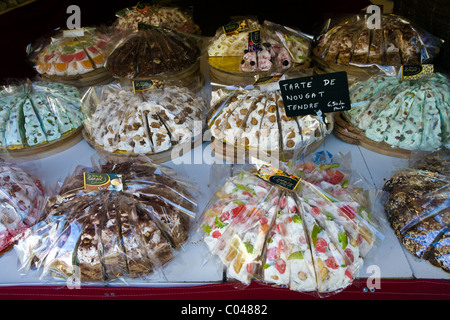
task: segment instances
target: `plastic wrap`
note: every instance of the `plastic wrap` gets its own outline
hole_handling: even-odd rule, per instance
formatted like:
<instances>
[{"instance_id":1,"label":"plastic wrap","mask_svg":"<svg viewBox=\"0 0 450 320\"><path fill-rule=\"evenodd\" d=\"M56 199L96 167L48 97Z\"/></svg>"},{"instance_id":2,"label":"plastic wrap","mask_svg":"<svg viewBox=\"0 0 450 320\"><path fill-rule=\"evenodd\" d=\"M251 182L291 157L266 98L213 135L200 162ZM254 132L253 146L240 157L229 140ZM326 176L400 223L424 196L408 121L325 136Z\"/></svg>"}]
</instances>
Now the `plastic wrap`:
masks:
<instances>
[{"instance_id":1,"label":"plastic wrap","mask_svg":"<svg viewBox=\"0 0 450 320\"><path fill-rule=\"evenodd\" d=\"M260 24L256 17L236 17L229 24L218 29L215 35L210 41L207 52L209 64L213 67L212 76L217 77L222 80L230 80L237 75L244 77L250 75L261 75L265 76L273 74L284 73L296 69L307 69L310 63L311 37L297 30L268 21Z\"/></svg>"},{"instance_id":2,"label":"plastic wrap","mask_svg":"<svg viewBox=\"0 0 450 320\"><path fill-rule=\"evenodd\" d=\"M71 30L63 30L57 29L48 37L44 39L38 39L27 47L27 51L30 60L34 63L35 69L40 75L53 79L74 79L92 72L103 69L109 51L114 39L108 28L99 27L97 28L91 27Z\"/></svg>"},{"instance_id":3,"label":"plastic wrap","mask_svg":"<svg viewBox=\"0 0 450 320\"><path fill-rule=\"evenodd\" d=\"M140 25L137 30L124 32L124 35L111 52L107 59L105 66L114 78L137 79L160 77L165 75L178 76L187 76L192 70L196 70L199 65L199 60L201 53L199 46L198 39L190 35L173 30L160 27L145 25Z\"/></svg>"},{"instance_id":4,"label":"plastic wrap","mask_svg":"<svg viewBox=\"0 0 450 320\"><path fill-rule=\"evenodd\" d=\"M397 74L401 65L413 65L431 63L438 53L443 41L418 27L412 22L400 16L390 14L380 15L380 26L373 25L373 20L369 20L365 9L362 13L342 19L330 19L325 24L324 30L315 40L313 51L313 60L325 71L330 71L345 67L353 67L347 70L358 78L365 77L371 74Z\"/></svg>"},{"instance_id":5,"label":"plastic wrap","mask_svg":"<svg viewBox=\"0 0 450 320\"><path fill-rule=\"evenodd\" d=\"M143 3L139 3L134 7L126 8L121 10L116 13L117 19L112 26L118 30L123 30L136 29L138 23L143 23L149 25L158 26L164 28L171 29L190 34L200 34L201 31L198 25L194 22L191 14L182 8L174 6L166 6L154 5Z\"/></svg>"},{"instance_id":6,"label":"plastic wrap","mask_svg":"<svg viewBox=\"0 0 450 320\"><path fill-rule=\"evenodd\" d=\"M28 81L18 84L3 87L0 93L0 147L9 151L9 155L19 155L21 151L31 150L60 141L79 130L83 123L83 116L80 109L81 95L77 88L60 83L44 81Z\"/></svg>"},{"instance_id":7,"label":"plastic wrap","mask_svg":"<svg viewBox=\"0 0 450 320\"><path fill-rule=\"evenodd\" d=\"M0 255L10 250L16 242L27 234L27 230L41 220L44 216L43 209L47 196L40 182L19 166L7 163L0 163Z\"/></svg>"},{"instance_id":8,"label":"plastic wrap","mask_svg":"<svg viewBox=\"0 0 450 320\"><path fill-rule=\"evenodd\" d=\"M218 256L226 268L227 277L238 281L239 285L247 286L253 279L268 285L282 287L323 297L340 292L352 283L370 250L385 237L379 231L379 225L372 209L373 198L368 190L361 189L350 171L342 170L339 161L347 160L336 156L331 160L316 159L282 166L285 171L299 177L296 187L291 190L271 182L271 175L261 175L261 161L255 161L256 165L236 169L219 187L215 195L205 209L199 223L199 230L211 255ZM312 155L306 159L313 159Z\"/></svg>"},{"instance_id":9,"label":"plastic wrap","mask_svg":"<svg viewBox=\"0 0 450 320\"><path fill-rule=\"evenodd\" d=\"M160 88L154 86L147 90L134 92L131 88L116 82L108 85L89 88L83 98L82 107L85 118L84 124L88 139L95 148L104 152L120 155L148 155L154 157L165 155L164 161L170 159L173 149L189 146L197 139L201 139L206 109L206 105L201 96L194 93L186 88L174 86L164 86ZM173 151L174 155L179 153Z\"/></svg>"},{"instance_id":10,"label":"plastic wrap","mask_svg":"<svg viewBox=\"0 0 450 320\"><path fill-rule=\"evenodd\" d=\"M49 197L45 208L46 218L31 229L27 236L14 245L20 262L20 272L26 273L31 269L40 269L42 280L58 280L78 279L83 283L91 283L121 281L138 278L143 279L156 275L158 281L164 279L163 267L171 261L187 241L190 228L196 218L197 206L195 187L181 178L175 176L171 170L155 165L144 159L136 159L132 162L126 161L122 162L102 161L90 167L79 167L60 185L59 194ZM90 190L84 173L105 173L114 175L97 190ZM123 186L121 191L113 190L109 187L120 176Z\"/></svg>"},{"instance_id":11,"label":"plastic wrap","mask_svg":"<svg viewBox=\"0 0 450 320\"><path fill-rule=\"evenodd\" d=\"M234 149L221 151L221 145L216 145L216 154L222 152L225 157L229 158L235 154L235 158L239 159L244 155L249 153L255 157L269 155L279 159L293 159L307 148L314 150L333 129L333 117L330 113L323 117L316 115L299 116L292 118L286 116L285 109L278 83L271 83L270 88L257 85L244 88L226 87L215 84L212 87L211 108L208 113L206 121L211 134L217 143L222 143Z\"/></svg>"},{"instance_id":12,"label":"plastic wrap","mask_svg":"<svg viewBox=\"0 0 450 320\"><path fill-rule=\"evenodd\" d=\"M367 138L377 142L384 142L393 147L397 147L407 150L415 150L432 151L448 145L450 134L450 94L450 82L445 74L435 73L430 76L415 80L402 80L396 77L386 76L375 76L365 81L357 82L349 87L352 109L344 112L345 118L354 126L362 130Z\"/></svg>"},{"instance_id":13,"label":"plastic wrap","mask_svg":"<svg viewBox=\"0 0 450 320\"><path fill-rule=\"evenodd\" d=\"M448 239L450 223L449 197L450 193L449 174L450 168L448 150L446 149L434 154L430 154L417 163L413 163L410 167L399 170L384 184L383 189L386 193L384 204L388 220L396 235L402 242L406 249L419 258L427 260L440 267L445 271L450 272L448 245Z\"/></svg>"}]
</instances>

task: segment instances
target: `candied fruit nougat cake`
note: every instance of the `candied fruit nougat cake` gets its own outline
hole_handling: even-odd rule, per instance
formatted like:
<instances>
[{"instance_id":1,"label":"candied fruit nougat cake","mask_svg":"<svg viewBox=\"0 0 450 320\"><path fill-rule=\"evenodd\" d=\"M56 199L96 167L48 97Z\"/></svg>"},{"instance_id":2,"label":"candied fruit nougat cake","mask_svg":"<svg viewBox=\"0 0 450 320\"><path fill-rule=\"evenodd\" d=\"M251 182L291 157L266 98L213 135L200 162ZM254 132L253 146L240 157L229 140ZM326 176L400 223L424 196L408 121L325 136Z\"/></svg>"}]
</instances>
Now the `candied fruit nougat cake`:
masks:
<instances>
[{"instance_id":1,"label":"candied fruit nougat cake","mask_svg":"<svg viewBox=\"0 0 450 320\"><path fill-rule=\"evenodd\" d=\"M228 241L231 242L224 258L227 266L227 276L240 281L248 285L256 273L258 265L260 264L263 256L263 249L272 224L277 212L277 204L280 194L280 189L272 188L256 207L251 212L245 211L241 214L241 219L234 223L233 227L234 231Z\"/></svg>"}]
</instances>

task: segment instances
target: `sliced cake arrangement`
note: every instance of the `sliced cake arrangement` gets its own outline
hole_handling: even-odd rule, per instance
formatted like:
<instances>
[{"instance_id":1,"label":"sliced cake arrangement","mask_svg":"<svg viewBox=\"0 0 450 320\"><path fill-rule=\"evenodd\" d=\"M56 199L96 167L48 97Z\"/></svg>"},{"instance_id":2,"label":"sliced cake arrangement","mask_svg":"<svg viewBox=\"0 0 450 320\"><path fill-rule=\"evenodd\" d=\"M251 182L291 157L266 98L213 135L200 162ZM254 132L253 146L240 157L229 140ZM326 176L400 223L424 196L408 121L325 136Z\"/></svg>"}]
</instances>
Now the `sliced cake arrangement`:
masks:
<instances>
[{"instance_id":1,"label":"sliced cake arrangement","mask_svg":"<svg viewBox=\"0 0 450 320\"><path fill-rule=\"evenodd\" d=\"M324 163L306 162L290 169L301 177L295 190L289 190L261 178L256 171L243 171L228 178L219 188L202 215L199 232L203 234L204 240L212 255L218 256L225 266L228 277L247 285L253 280L277 286L286 287L292 290L324 296L340 292L352 283L363 263L363 259L371 250L380 236L368 204L364 191L352 186L351 178L346 171L342 172L339 163Z\"/></svg>"}]
</instances>

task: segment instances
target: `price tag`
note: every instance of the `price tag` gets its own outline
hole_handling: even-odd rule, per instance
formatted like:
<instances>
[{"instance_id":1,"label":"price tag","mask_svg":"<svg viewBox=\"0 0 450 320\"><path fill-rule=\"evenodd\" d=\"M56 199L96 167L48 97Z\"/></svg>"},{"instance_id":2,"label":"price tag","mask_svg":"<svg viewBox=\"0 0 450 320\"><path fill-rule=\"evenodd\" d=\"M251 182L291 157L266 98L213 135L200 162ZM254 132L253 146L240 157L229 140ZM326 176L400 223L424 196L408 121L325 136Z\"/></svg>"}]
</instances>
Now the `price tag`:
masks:
<instances>
[{"instance_id":1,"label":"price tag","mask_svg":"<svg viewBox=\"0 0 450 320\"><path fill-rule=\"evenodd\" d=\"M261 165L256 174L260 178L271 183L292 191L296 188L299 183L300 179L299 177L289 174L279 169L270 166L265 164Z\"/></svg>"},{"instance_id":2,"label":"price tag","mask_svg":"<svg viewBox=\"0 0 450 320\"><path fill-rule=\"evenodd\" d=\"M279 84L285 108L286 114L289 117L324 113L341 111L350 109L351 105L349 93L347 72L337 72L335 73L330 73L280 81Z\"/></svg>"}]
</instances>

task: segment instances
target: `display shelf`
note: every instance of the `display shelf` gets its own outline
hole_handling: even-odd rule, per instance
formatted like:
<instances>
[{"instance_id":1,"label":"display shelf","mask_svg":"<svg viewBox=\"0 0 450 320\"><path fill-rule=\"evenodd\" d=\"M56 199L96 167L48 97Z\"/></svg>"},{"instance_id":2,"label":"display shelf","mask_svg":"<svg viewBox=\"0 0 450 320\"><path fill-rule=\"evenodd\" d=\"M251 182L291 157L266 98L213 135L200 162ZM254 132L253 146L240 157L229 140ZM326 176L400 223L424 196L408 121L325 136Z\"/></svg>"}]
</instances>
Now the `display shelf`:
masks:
<instances>
[{"instance_id":1,"label":"display shelf","mask_svg":"<svg viewBox=\"0 0 450 320\"><path fill-rule=\"evenodd\" d=\"M162 279L158 274L145 280L125 280L125 282L112 283L107 287L116 289L131 288L150 289L144 295L157 288L176 289L178 295L182 295L182 288L186 288L186 294L195 287L199 286L197 290L218 290L228 283L223 276L223 267L217 259L209 255L199 233L194 226L187 243L164 269L166 279ZM343 291L348 293L356 291L362 293L367 279L374 276L373 266L378 267L381 283L392 285L393 281L412 281L407 283L412 286L417 279L428 280L436 284L436 290L442 290L442 286L448 290L450 275L426 261L420 261L404 249L380 212L381 224L380 231L384 238L378 242L366 258L360 270L356 284ZM351 158L352 169L359 173L367 186L379 190L385 181L395 169L407 165L407 160L377 154L361 147L343 142L330 134L316 152L327 151L333 154L341 153ZM180 175L198 186L200 212L204 208L215 191L216 170L223 170L223 166L231 166L222 160L209 157L210 145L207 141L184 155L162 164L173 169ZM88 166L99 159L97 153L83 140L69 149L45 158L21 163L33 171L37 178L42 180L48 187L55 186L79 165ZM63 281L47 281L39 279L39 273L33 271L24 275L20 275L17 255L13 250L0 257L0 296L9 292L18 292L16 287L47 288L50 292L55 288L67 288L68 283ZM304 298L309 296L290 292L286 289L278 289L295 298ZM263 285L260 290L269 292L274 289ZM81 286L88 289L97 287L93 284ZM236 289L238 293L243 294L241 289ZM248 292L253 293L250 289L242 289Z\"/></svg>"}]
</instances>

